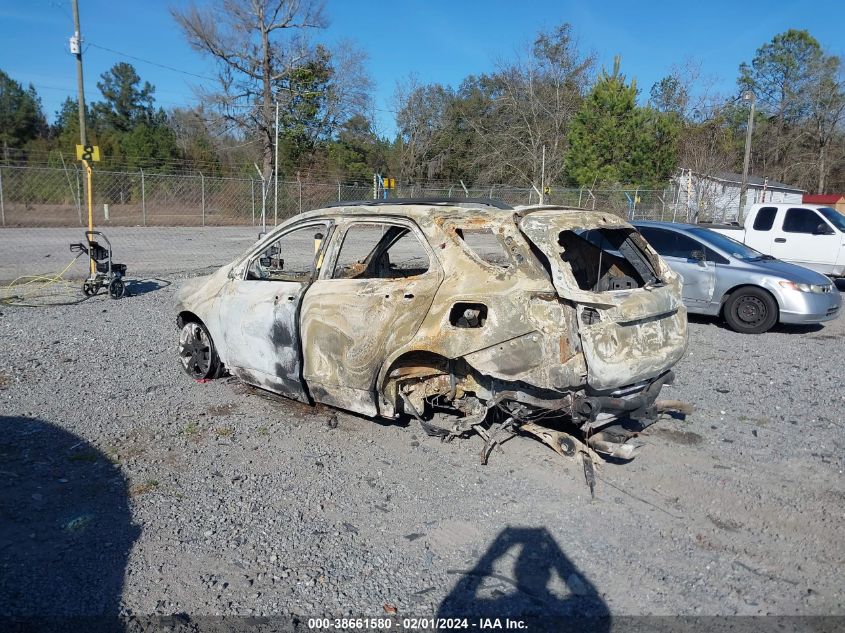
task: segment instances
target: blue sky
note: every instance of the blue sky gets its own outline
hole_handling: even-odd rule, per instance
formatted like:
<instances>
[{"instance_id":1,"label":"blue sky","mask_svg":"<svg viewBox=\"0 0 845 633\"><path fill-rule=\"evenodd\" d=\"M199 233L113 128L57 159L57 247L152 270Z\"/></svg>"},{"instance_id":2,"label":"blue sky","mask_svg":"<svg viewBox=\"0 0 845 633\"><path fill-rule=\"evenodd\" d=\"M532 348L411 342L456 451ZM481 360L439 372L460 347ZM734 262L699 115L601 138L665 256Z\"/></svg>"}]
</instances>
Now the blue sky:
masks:
<instances>
[{"instance_id":1,"label":"blue sky","mask_svg":"<svg viewBox=\"0 0 845 633\"><path fill-rule=\"evenodd\" d=\"M584 50L597 53L601 65L611 66L614 55L621 55L623 73L636 79L644 93L673 66L691 58L701 62L704 74L713 78L719 93L733 93L739 62L751 60L757 47L788 28L807 28L831 53L845 54L842 26L845 22L845 3L824 0L815 2L766 1L664 2L641 3L607 0L602 2L473 0L392 0L327 0L327 11L332 26L318 37L329 43L344 39L354 40L369 55L368 69L375 82L374 100L380 133L393 135L392 97L396 84L413 72L423 82L436 81L456 86L467 75L493 70L497 61L525 49L537 31L570 21ZM132 62L141 77L156 86L156 103L166 108L194 103L193 87L203 80L126 57L133 56L199 75L213 75L212 63L190 49L171 18L167 8L186 4L180 0L79 0L82 28L87 47L84 53L87 101L100 98L96 85L100 75L118 61ZM64 97L76 94L75 60L67 51L67 41L73 30L70 0L0 0L0 68L22 83L34 83L50 120Z\"/></svg>"}]
</instances>

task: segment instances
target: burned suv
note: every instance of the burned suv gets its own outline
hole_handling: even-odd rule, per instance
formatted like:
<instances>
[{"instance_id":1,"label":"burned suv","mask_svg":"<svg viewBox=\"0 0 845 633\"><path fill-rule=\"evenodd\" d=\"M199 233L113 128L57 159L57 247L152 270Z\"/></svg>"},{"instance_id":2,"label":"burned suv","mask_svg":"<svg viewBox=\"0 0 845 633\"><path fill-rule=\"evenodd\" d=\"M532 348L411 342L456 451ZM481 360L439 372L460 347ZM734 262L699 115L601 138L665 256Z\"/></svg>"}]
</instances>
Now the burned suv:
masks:
<instances>
[{"instance_id":1,"label":"burned suv","mask_svg":"<svg viewBox=\"0 0 845 633\"><path fill-rule=\"evenodd\" d=\"M418 419L429 434L450 438L476 432L485 440L482 461L497 444L520 432L532 433L564 455L605 453L630 458L626 434L604 432L622 418L648 422L656 417L655 399L687 347L686 313L681 301L681 282L633 227L614 214L548 206L514 208L491 200L449 199L350 202L304 213L279 226L237 260L208 277L191 280L180 290L178 300L179 352L184 370L196 380L219 376L224 368L245 383L305 402L318 402L366 415L396 418L403 414Z\"/></svg>"}]
</instances>

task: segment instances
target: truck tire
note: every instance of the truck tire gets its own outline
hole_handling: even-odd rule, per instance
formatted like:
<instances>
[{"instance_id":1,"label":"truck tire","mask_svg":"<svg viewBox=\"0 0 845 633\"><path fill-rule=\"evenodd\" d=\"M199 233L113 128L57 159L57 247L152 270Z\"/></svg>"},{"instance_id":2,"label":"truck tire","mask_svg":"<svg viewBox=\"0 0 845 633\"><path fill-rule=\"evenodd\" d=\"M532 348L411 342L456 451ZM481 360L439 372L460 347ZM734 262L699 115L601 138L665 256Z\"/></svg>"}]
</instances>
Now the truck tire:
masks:
<instances>
[{"instance_id":1,"label":"truck tire","mask_svg":"<svg viewBox=\"0 0 845 633\"><path fill-rule=\"evenodd\" d=\"M731 294L724 307L724 317L730 328L737 332L752 334L764 333L770 329L778 322L779 314L777 302L771 294L762 288L751 286L746 286L737 289Z\"/></svg>"}]
</instances>

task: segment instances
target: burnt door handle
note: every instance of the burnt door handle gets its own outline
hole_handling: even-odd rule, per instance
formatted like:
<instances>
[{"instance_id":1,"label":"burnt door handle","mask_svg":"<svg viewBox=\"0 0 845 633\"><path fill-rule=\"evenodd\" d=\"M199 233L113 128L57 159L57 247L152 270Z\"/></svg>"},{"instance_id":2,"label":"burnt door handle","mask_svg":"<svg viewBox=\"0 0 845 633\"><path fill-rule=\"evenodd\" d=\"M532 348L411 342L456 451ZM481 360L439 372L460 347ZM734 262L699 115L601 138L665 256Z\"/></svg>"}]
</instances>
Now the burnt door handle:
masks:
<instances>
[{"instance_id":1,"label":"burnt door handle","mask_svg":"<svg viewBox=\"0 0 845 633\"><path fill-rule=\"evenodd\" d=\"M776 238L775 237L774 242L779 243L785 243L787 239L783 238Z\"/></svg>"}]
</instances>

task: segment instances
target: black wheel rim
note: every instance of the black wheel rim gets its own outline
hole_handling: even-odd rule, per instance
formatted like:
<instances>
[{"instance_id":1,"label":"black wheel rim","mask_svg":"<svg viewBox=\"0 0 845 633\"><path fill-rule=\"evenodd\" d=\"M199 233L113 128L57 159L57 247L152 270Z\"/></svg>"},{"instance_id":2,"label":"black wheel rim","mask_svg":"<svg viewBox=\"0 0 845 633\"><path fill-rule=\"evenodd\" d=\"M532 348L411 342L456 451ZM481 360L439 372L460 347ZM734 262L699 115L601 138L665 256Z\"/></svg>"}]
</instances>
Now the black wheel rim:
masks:
<instances>
[{"instance_id":1,"label":"black wheel rim","mask_svg":"<svg viewBox=\"0 0 845 633\"><path fill-rule=\"evenodd\" d=\"M195 323L188 323L183 327L180 339L180 356L183 366L188 374L195 378L206 378L211 368L211 344L203 328Z\"/></svg>"},{"instance_id":2,"label":"black wheel rim","mask_svg":"<svg viewBox=\"0 0 845 633\"><path fill-rule=\"evenodd\" d=\"M767 305L760 298L753 296L747 295L739 298L735 308L735 314L740 321L744 324L752 327L761 324L767 319L769 312Z\"/></svg>"}]
</instances>

